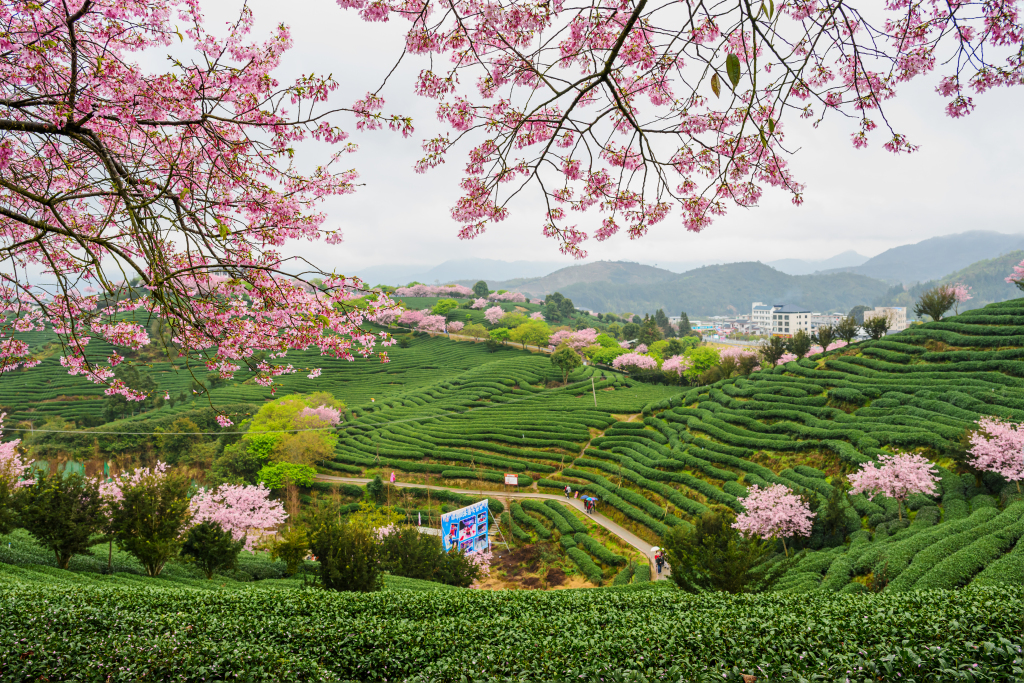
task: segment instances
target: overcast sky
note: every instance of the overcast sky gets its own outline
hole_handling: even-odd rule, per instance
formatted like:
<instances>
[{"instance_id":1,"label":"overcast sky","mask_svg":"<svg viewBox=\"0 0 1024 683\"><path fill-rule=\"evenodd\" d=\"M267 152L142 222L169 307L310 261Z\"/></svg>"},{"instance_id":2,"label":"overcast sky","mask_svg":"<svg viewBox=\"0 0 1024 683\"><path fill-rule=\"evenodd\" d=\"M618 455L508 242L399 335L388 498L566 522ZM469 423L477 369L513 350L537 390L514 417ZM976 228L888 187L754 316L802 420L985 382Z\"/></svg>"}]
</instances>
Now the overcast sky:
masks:
<instances>
[{"instance_id":1,"label":"overcast sky","mask_svg":"<svg viewBox=\"0 0 1024 683\"><path fill-rule=\"evenodd\" d=\"M941 235L981 229L1010 233L1024 232L1024 169L1024 135L1018 121L1024 106L1024 88L997 91L975 98L978 109L964 120L946 118L941 98L933 91L938 77L926 76L909 85L888 107L890 122L922 147L915 155L896 157L882 150L880 137L866 150L854 150L848 141L854 125L835 116L814 131L808 123L790 119L787 143L800 150L790 162L797 179L806 184L805 205L795 208L784 195L767 190L760 208L732 211L699 235L686 232L678 219L667 219L639 241L619 236L605 243L588 241L589 260L628 260L651 264L830 257L850 248L870 257L891 247ZM456 198L463 156L452 156L448 164L423 176L411 170L420 153L419 141L441 129L433 114L433 101L412 95L411 80L425 63L411 60L389 80L387 110L413 115L417 131L411 139L385 131L357 134L352 120L338 120L361 150L348 158L366 184L355 193L328 203L329 223L344 230L345 242L340 246L302 245L296 250L325 269L343 272L380 264L437 264L449 259L484 258L574 263L557 252L557 243L540 235L541 213L535 199L514 204L509 218L473 241L460 241L448 210ZM341 84L333 102L347 106L378 85L401 51L404 19L378 25L362 22L354 12L340 10L333 0L250 1L256 19L255 36L262 40L280 22L290 25L295 45L279 70L282 81L306 72L331 73ZM238 0L212 0L206 4L211 30L238 13ZM310 144L300 149L310 164L322 161L326 151Z\"/></svg>"}]
</instances>

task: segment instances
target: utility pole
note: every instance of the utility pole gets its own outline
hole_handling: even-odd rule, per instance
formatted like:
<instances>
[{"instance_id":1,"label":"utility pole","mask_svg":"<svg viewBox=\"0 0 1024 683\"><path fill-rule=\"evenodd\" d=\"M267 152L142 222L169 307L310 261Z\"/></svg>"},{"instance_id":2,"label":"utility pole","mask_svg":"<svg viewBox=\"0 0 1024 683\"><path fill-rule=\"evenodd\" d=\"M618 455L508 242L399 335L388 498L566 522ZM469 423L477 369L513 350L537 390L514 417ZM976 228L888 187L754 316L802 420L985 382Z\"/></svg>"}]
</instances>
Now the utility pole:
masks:
<instances>
[{"instance_id":1,"label":"utility pole","mask_svg":"<svg viewBox=\"0 0 1024 683\"><path fill-rule=\"evenodd\" d=\"M596 395L596 391L593 374L592 376L591 374L592 386L592 390L594 401L594 406L597 407Z\"/></svg>"}]
</instances>

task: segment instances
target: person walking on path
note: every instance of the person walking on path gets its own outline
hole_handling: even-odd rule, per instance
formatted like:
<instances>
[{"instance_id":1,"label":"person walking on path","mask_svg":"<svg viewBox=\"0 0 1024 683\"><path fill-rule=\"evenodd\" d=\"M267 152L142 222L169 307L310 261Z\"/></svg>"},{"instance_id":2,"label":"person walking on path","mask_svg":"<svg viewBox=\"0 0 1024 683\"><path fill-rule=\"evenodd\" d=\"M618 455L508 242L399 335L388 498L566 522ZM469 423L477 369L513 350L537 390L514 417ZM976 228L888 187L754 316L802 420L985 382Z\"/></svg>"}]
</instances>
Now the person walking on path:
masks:
<instances>
[{"instance_id":1,"label":"person walking on path","mask_svg":"<svg viewBox=\"0 0 1024 683\"><path fill-rule=\"evenodd\" d=\"M662 551L658 551L655 556L655 562L657 567L657 571L658 575L661 575L664 562L664 556Z\"/></svg>"},{"instance_id":2,"label":"person walking on path","mask_svg":"<svg viewBox=\"0 0 1024 683\"><path fill-rule=\"evenodd\" d=\"M579 495L579 490L576 490L574 496L575 499L578 499Z\"/></svg>"},{"instance_id":3,"label":"person walking on path","mask_svg":"<svg viewBox=\"0 0 1024 683\"><path fill-rule=\"evenodd\" d=\"M564 488L565 496L568 500L571 496L572 491L570 486L566 484L565 490Z\"/></svg>"}]
</instances>

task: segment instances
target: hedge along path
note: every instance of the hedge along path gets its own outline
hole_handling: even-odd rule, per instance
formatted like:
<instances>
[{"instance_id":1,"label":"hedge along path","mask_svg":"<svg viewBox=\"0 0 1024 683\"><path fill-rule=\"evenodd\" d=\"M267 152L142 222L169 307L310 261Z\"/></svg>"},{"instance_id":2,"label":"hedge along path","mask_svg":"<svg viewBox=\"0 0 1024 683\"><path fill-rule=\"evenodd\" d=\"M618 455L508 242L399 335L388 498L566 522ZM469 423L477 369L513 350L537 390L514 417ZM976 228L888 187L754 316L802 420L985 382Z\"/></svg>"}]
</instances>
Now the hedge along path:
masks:
<instances>
[{"instance_id":1,"label":"hedge along path","mask_svg":"<svg viewBox=\"0 0 1024 683\"><path fill-rule=\"evenodd\" d=\"M596 511L586 516L644 555L651 565L654 561L654 554L650 549L650 544L615 522ZM563 496L550 494L527 492L518 492L508 497L513 500L520 499L553 500L565 505L569 505L585 513L583 501L576 499L567 499ZM404 483L396 481L394 485L401 488L410 487L449 491L463 495L484 496L493 496L498 492L490 491L478 491L463 489L454 489L441 486L412 483ZM367 478L342 477L322 474L317 476L317 480L327 482L348 483L364 485L372 480ZM658 576L659 580L668 578L670 572L667 565L662 575Z\"/></svg>"}]
</instances>

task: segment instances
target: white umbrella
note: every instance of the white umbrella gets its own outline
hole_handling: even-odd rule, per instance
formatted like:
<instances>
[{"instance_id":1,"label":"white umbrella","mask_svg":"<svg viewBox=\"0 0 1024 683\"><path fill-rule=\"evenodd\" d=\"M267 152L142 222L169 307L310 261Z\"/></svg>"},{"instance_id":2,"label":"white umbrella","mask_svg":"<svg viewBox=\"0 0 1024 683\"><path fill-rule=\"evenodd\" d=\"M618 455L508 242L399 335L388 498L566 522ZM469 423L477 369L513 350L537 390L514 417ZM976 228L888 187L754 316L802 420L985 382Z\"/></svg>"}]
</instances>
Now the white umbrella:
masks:
<instances>
[{"instance_id":1,"label":"white umbrella","mask_svg":"<svg viewBox=\"0 0 1024 683\"><path fill-rule=\"evenodd\" d=\"M659 550L660 550L660 548L656 546L651 548L651 552L655 552Z\"/></svg>"}]
</instances>

